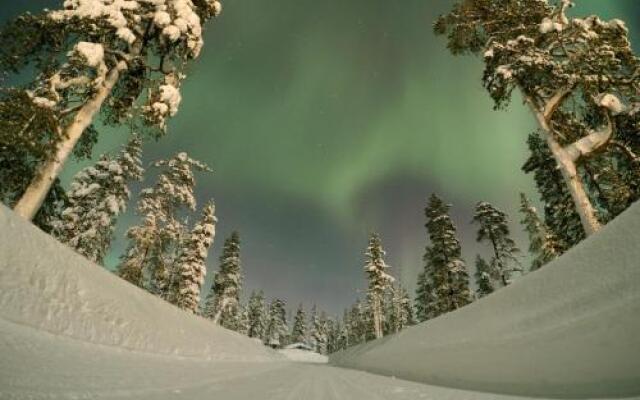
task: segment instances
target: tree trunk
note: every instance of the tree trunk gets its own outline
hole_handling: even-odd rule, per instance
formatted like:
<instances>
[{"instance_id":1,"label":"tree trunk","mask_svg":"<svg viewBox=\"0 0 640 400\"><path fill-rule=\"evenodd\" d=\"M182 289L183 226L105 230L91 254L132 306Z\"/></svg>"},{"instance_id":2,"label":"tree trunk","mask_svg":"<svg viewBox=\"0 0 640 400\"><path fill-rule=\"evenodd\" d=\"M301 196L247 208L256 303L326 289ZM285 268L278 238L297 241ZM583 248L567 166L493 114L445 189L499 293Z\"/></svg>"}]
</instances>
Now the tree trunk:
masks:
<instances>
[{"instance_id":1,"label":"tree trunk","mask_svg":"<svg viewBox=\"0 0 640 400\"><path fill-rule=\"evenodd\" d=\"M93 120L101 108L105 100L111 93L120 76L121 71L126 70L128 64L124 61L120 61L108 74L105 80L94 96L82 106L64 132L62 140L58 143L54 156L41 165L32 181L14 208L16 214L26 219L32 220L42 204L53 184L83 133Z\"/></svg>"},{"instance_id":2,"label":"tree trunk","mask_svg":"<svg viewBox=\"0 0 640 400\"><path fill-rule=\"evenodd\" d=\"M548 121L552 113L566 93L559 92L549 103L543 111L539 111L531 99L527 100L532 109L541 128L546 142L554 158L572 198L586 235L589 236L600 229L601 225L596 216L596 212L588 196L583 183L578 175L576 162L579 156L587 154L593 150L576 153L576 144L583 142L583 139L569 146L568 150L562 147L556 140Z\"/></svg>"}]
</instances>

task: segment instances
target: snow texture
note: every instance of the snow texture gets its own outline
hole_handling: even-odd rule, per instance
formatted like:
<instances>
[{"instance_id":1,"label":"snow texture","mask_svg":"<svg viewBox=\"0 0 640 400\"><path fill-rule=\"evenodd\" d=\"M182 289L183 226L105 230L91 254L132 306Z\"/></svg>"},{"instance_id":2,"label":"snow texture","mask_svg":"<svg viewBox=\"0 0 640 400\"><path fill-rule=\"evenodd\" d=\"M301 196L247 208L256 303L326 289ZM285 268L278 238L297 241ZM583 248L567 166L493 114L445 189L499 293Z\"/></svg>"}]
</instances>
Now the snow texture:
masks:
<instances>
[{"instance_id":1,"label":"snow texture","mask_svg":"<svg viewBox=\"0 0 640 400\"><path fill-rule=\"evenodd\" d=\"M203 318L190 315L162 300L130 284L104 269L92 263L20 219L4 207L0 207L0 320L22 325L96 345L114 346L126 349L157 354L174 355L212 360L253 361L272 361L280 358L277 354L241 335L222 328Z\"/></svg>"},{"instance_id":2,"label":"snow texture","mask_svg":"<svg viewBox=\"0 0 640 400\"><path fill-rule=\"evenodd\" d=\"M399 333L331 355L330 362L334 365L353 368L431 384L474 390L530 396L542 396L586 398L633 396L640 394L640 312L640 245L640 204L635 204L596 234L585 240L558 259L518 280L511 285L461 309L407 329Z\"/></svg>"},{"instance_id":3,"label":"snow texture","mask_svg":"<svg viewBox=\"0 0 640 400\"><path fill-rule=\"evenodd\" d=\"M285 348L277 351L290 360L298 362L317 363L328 363L328 357L312 351L294 348Z\"/></svg>"},{"instance_id":4,"label":"snow texture","mask_svg":"<svg viewBox=\"0 0 640 400\"><path fill-rule=\"evenodd\" d=\"M76 44L74 49L76 53L83 57L89 67L97 68L103 63L104 57L104 49L102 45L98 43L84 42L80 42Z\"/></svg>"}]
</instances>

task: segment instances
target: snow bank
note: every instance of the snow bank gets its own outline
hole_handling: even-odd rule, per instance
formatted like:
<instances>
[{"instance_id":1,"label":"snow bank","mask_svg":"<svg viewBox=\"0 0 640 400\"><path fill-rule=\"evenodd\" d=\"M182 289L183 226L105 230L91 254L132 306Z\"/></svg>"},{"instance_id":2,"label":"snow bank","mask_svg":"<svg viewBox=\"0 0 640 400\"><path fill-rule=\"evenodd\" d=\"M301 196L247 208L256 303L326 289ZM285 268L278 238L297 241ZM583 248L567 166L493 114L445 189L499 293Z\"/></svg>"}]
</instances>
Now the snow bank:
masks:
<instances>
[{"instance_id":1,"label":"snow bank","mask_svg":"<svg viewBox=\"0 0 640 400\"><path fill-rule=\"evenodd\" d=\"M334 355L329 359L332 364L433 384L465 389L530 396L572 397L581 398L633 396L640 394L640 204L635 204L621 216L557 260L487 297L457 311L405 330L398 334L365 344Z\"/></svg>"},{"instance_id":2,"label":"snow bank","mask_svg":"<svg viewBox=\"0 0 640 400\"><path fill-rule=\"evenodd\" d=\"M90 262L15 215L4 206L0 206L0 319L86 342L157 354L185 356L208 360L251 361L266 361L283 359L277 353L241 335L217 326L210 321L187 313L149 294Z\"/></svg>"}]
</instances>

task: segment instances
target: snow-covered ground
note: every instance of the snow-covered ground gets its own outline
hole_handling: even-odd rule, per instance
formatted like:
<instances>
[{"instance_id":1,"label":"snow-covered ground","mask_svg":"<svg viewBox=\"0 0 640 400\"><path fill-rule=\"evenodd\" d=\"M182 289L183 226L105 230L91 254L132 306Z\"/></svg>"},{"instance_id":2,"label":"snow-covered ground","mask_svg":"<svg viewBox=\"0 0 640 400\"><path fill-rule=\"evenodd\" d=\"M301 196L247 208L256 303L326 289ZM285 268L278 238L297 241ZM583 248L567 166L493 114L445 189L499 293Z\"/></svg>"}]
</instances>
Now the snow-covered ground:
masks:
<instances>
[{"instance_id":1,"label":"snow-covered ground","mask_svg":"<svg viewBox=\"0 0 640 400\"><path fill-rule=\"evenodd\" d=\"M324 355L315 352L304 350L292 348L287 348L277 351L289 360L294 361L300 362L315 363L328 363L328 357Z\"/></svg>"},{"instance_id":2,"label":"snow-covered ground","mask_svg":"<svg viewBox=\"0 0 640 400\"><path fill-rule=\"evenodd\" d=\"M433 384L466 389L530 395L585 398L640 395L640 204L636 204L596 235L586 240L554 262L487 297L455 312L405 330L397 334L334 355L329 359L332 364Z\"/></svg>"},{"instance_id":3,"label":"snow-covered ground","mask_svg":"<svg viewBox=\"0 0 640 400\"><path fill-rule=\"evenodd\" d=\"M519 397L439 387L316 363L294 362L252 340L220 328L206 320L187 314L125 282L76 255L0 206L0 399L208 399L375 400L384 399L483 400L524 399ZM459 387L468 386L468 377L477 378L467 366L479 364L491 373L505 366L534 363L539 369L549 368L556 371L563 366L536 363L557 361L535 337L567 339L549 340L550 349L563 354L560 343L572 349L581 348L585 354L575 354L576 360L565 360L569 377L581 374L593 384L609 388L610 381L597 379L595 363L619 374L619 389L631 389L629 380L640 372L638 352L638 326L638 249L625 250L640 231L637 206L632 216L637 222L616 224L615 230L621 243L610 250L606 246L573 259L582 270L580 276L557 276L559 283L538 273L518 283L527 294L522 298L509 294L507 303L483 301L474 306L486 322L476 320L463 321L455 314L346 353L342 362L392 375L403 376L402 363L422 371L424 365L440 365L445 377L457 368L460 372ZM610 262L614 257L621 267L611 267L612 262L601 264L603 274L597 273L590 264L604 257ZM551 295L545 291L553 289L575 293L573 300L562 302L565 294ZM406 345L411 338L412 349L400 347L397 353L386 350L394 343ZM510 313L528 309L526 304L538 311L517 318ZM530 297L537 292L551 296L549 300ZM431 326L440 334L439 339L425 327ZM570 267L556 265L548 267L561 271ZM607 272L621 275L616 279L606 276ZM546 356L529 359L537 351ZM465 338L472 343L459 349ZM489 349L495 352L495 358L486 356ZM551 289L540 287L539 278ZM521 283L532 281L533 289ZM505 380L517 375L506 374Z\"/></svg>"}]
</instances>

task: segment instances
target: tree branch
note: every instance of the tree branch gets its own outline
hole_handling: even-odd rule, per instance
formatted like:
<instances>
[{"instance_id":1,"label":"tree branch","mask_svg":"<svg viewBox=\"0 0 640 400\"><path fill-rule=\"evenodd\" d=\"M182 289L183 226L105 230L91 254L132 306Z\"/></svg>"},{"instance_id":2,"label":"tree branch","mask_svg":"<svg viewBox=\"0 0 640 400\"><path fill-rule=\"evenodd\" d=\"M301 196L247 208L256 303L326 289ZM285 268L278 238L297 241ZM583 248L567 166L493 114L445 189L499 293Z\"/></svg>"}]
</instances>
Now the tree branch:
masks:
<instances>
[{"instance_id":1,"label":"tree branch","mask_svg":"<svg viewBox=\"0 0 640 400\"><path fill-rule=\"evenodd\" d=\"M607 123L603 130L595 131L590 130L589 134L570 145L564 148L574 162L581 158L594 152L609 143L613 135L614 125L608 112L606 113Z\"/></svg>"}]
</instances>

